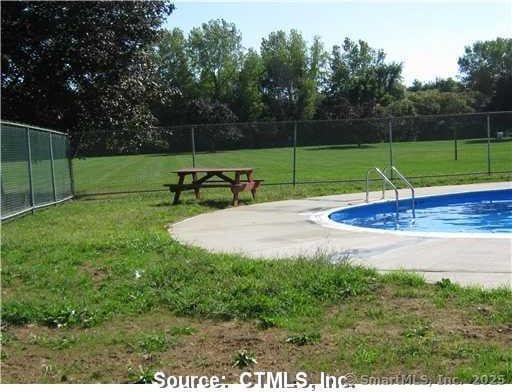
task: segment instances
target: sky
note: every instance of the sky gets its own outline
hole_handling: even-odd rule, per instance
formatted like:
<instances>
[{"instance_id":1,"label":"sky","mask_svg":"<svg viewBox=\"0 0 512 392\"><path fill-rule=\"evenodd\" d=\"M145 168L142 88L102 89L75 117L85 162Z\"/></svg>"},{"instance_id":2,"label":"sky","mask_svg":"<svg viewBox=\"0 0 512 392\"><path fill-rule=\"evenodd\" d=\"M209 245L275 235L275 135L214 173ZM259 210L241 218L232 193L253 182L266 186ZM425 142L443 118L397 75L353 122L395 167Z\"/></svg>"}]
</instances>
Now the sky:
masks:
<instances>
[{"instance_id":1,"label":"sky","mask_svg":"<svg viewBox=\"0 0 512 392\"><path fill-rule=\"evenodd\" d=\"M438 77L456 77L458 71L457 60L464 52L464 47L478 40L489 40L498 37L512 38L512 1L462 2L423 1L393 2L375 1L371 2L339 1L245 1L211 1L175 0L176 9L167 20L166 27L170 29L177 27L188 33L192 29L211 19L222 18L235 24L242 34L242 43L245 48L259 49L262 38L267 36L271 31L297 29L310 44L314 35L319 35L328 51L336 44L340 45L346 36L367 41L371 47L384 49L389 61L402 62L404 82L409 85L415 79L430 81Z\"/></svg>"}]
</instances>

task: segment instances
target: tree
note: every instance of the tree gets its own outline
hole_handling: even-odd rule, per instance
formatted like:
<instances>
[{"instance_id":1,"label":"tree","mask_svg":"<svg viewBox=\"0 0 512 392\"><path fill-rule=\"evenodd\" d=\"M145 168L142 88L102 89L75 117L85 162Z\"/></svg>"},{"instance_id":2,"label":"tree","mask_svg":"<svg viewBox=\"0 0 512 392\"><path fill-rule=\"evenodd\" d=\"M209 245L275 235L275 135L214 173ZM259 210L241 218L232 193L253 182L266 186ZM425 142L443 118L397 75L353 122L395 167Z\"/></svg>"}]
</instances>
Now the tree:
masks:
<instances>
[{"instance_id":1,"label":"tree","mask_svg":"<svg viewBox=\"0 0 512 392\"><path fill-rule=\"evenodd\" d=\"M313 39L313 43L310 49L310 53L308 61L308 77L307 81L308 87L303 90L309 94L304 101L305 102L304 117L307 118L311 118L315 115L323 97L321 94L322 87L326 76L326 71L325 67L329 55L325 52L323 44L319 36L315 36Z\"/></svg>"},{"instance_id":2,"label":"tree","mask_svg":"<svg viewBox=\"0 0 512 392\"><path fill-rule=\"evenodd\" d=\"M329 61L330 71L326 86L327 104L336 107L341 102L347 102L355 108L350 111L361 116L373 115L379 103L386 104L396 99L403 97L403 88L400 82L401 78L402 64L396 63L385 63L385 51L372 49L366 42L361 40L356 43L346 37L342 47L334 45ZM329 117L338 117L335 112Z\"/></svg>"},{"instance_id":3,"label":"tree","mask_svg":"<svg viewBox=\"0 0 512 392\"><path fill-rule=\"evenodd\" d=\"M412 102L416 113L421 115L444 114L465 113L473 111L472 104L473 98L471 94L446 92L444 92L434 89L416 92L409 94L407 99Z\"/></svg>"},{"instance_id":4,"label":"tree","mask_svg":"<svg viewBox=\"0 0 512 392\"><path fill-rule=\"evenodd\" d=\"M198 145L201 146L201 141L206 139L208 151L216 153L218 144L223 142L228 145L236 143L242 136L239 130L236 126L228 123L233 123L238 120L237 116L230 110L228 106L217 101L212 102L206 99L194 99L189 103L188 112L188 116L194 124L203 124L197 127L197 132L196 140Z\"/></svg>"},{"instance_id":5,"label":"tree","mask_svg":"<svg viewBox=\"0 0 512 392\"><path fill-rule=\"evenodd\" d=\"M414 102L408 98L403 99L399 100L393 102L384 108L384 114L389 115L394 117L407 116L413 116L417 114L416 108Z\"/></svg>"},{"instance_id":6,"label":"tree","mask_svg":"<svg viewBox=\"0 0 512 392\"><path fill-rule=\"evenodd\" d=\"M152 120L149 104L153 98L156 90L153 80L154 72L151 49L159 34L159 29L165 17L173 11L173 5L165 1L147 2L2 2L2 109L4 118L55 128L69 133L72 137L74 150L91 138L87 133L93 130L128 126L134 129L141 129Z\"/></svg>"},{"instance_id":7,"label":"tree","mask_svg":"<svg viewBox=\"0 0 512 392\"><path fill-rule=\"evenodd\" d=\"M271 118L279 120L312 118L316 109L317 86L322 54L322 49L319 39L315 38L311 57L304 40L299 32L291 29L289 36L283 31L272 32L268 37L263 39L261 45L261 55L265 69L265 78L263 82L264 97L268 106Z\"/></svg>"},{"instance_id":8,"label":"tree","mask_svg":"<svg viewBox=\"0 0 512 392\"><path fill-rule=\"evenodd\" d=\"M239 76L236 94L236 98L234 106L239 119L244 122L260 120L263 114L265 106L264 107L261 85L264 75L264 67L261 58L258 53L250 49L243 57L243 64Z\"/></svg>"},{"instance_id":9,"label":"tree","mask_svg":"<svg viewBox=\"0 0 512 392\"><path fill-rule=\"evenodd\" d=\"M155 58L156 64L158 71L158 82L161 93L153 106L153 112L158 119L161 125L171 125L187 123L189 121L186 115L186 108L188 103L197 96L197 89L190 65L190 60L188 56L188 52L187 41L183 33L180 29L176 28L171 31L164 31L158 43Z\"/></svg>"},{"instance_id":10,"label":"tree","mask_svg":"<svg viewBox=\"0 0 512 392\"><path fill-rule=\"evenodd\" d=\"M418 79L414 79L411 86L409 87L408 88L409 91L413 91L413 92L422 90L424 87L423 88L423 83L419 80Z\"/></svg>"},{"instance_id":11,"label":"tree","mask_svg":"<svg viewBox=\"0 0 512 392\"><path fill-rule=\"evenodd\" d=\"M503 72L496 80L496 86L495 91L491 99L489 107L496 110L512 110L512 72L510 73Z\"/></svg>"},{"instance_id":12,"label":"tree","mask_svg":"<svg viewBox=\"0 0 512 392\"><path fill-rule=\"evenodd\" d=\"M203 23L201 28L195 28L190 32L188 40L188 47L191 65L193 73L199 84L201 96L212 101L228 101L232 100L232 92L236 84L242 61L241 35L234 24L222 20L211 20L207 23Z\"/></svg>"},{"instance_id":13,"label":"tree","mask_svg":"<svg viewBox=\"0 0 512 392\"><path fill-rule=\"evenodd\" d=\"M476 98L475 93L469 92L443 92L436 89L423 90L411 92L407 92L405 99L395 101L384 108L384 114L395 116L427 115L446 114L464 113L473 112Z\"/></svg>"},{"instance_id":14,"label":"tree","mask_svg":"<svg viewBox=\"0 0 512 392\"><path fill-rule=\"evenodd\" d=\"M450 77L445 79L441 78L436 78L434 82L425 84L425 89L430 89L430 88L439 90L441 92L461 92L465 89L462 83Z\"/></svg>"},{"instance_id":15,"label":"tree","mask_svg":"<svg viewBox=\"0 0 512 392\"><path fill-rule=\"evenodd\" d=\"M462 92L464 89L464 85L460 82L450 77L445 79L443 78L437 78L433 81L424 83L416 79L414 80L412 84L407 90L412 92L428 90L436 89L441 92Z\"/></svg>"},{"instance_id":16,"label":"tree","mask_svg":"<svg viewBox=\"0 0 512 392\"><path fill-rule=\"evenodd\" d=\"M469 88L480 92L488 98L488 104L486 108L496 110L505 110L512 109L512 101L506 97L510 97L510 93L506 94L507 88L507 84L512 76L512 39L504 38L499 38L489 41L477 41L471 46L465 47L464 55L458 59L459 70L463 81Z\"/></svg>"}]
</instances>

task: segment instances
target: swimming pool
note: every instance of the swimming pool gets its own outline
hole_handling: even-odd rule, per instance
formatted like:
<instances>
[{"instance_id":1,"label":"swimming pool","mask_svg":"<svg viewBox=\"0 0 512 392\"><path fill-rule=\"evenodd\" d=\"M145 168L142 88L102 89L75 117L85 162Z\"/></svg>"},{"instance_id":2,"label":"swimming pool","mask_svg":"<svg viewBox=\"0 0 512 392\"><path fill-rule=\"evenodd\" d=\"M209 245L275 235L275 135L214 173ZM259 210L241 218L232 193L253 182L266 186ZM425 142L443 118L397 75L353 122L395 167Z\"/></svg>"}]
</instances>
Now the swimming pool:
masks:
<instances>
[{"instance_id":1,"label":"swimming pool","mask_svg":"<svg viewBox=\"0 0 512 392\"><path fill-rule=\"evenodd\" d=\"M332 221L345 225L366 229L372 229L399 232L426 233L445 233L512 234L512 188L488 191L478 191L432 196L416 197L415 220L412 216L412 199L400 199L399 204L399 213L397 219L395 200L375 202L362 205L348 207L329 213L328 217Z\"/></svg>"}]
</instances>

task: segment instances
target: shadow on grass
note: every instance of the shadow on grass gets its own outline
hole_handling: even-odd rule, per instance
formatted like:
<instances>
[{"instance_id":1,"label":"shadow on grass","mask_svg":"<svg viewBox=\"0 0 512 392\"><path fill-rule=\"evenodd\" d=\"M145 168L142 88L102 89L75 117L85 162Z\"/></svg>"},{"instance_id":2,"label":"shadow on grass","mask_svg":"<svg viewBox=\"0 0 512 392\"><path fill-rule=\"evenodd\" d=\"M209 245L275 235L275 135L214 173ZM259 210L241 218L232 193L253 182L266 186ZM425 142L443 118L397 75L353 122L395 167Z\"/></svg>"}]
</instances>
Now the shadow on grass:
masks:
<instances>
[{"instance_id":1,"label":"shadow on grass","mask_svg":"<svg viewBox=\"0 0 512 392\"><path fill-rule=\"evenodd\" d=\"M465 144L487 144L487 139L474 139L470 140L466 140L462 142ZM500 140L500 141L493 139L490 140L491 144L504 144L511 143L512 141L512 139Z\"/></svg>"},{"instance_id":2,"label":"shadow on grass","mask_svg":"<svg viewBox=\"0 0 512 392\"><path fill-rule=\"evenodd\" d=\"M307 147L303 147L300 149L310 151L331 150L340 150L359 149L363 149L376 148L375 146L366 144L362 144L361 146L355 145L335 145L329 146Z\"/></svg>"},{"instance_id":3,"label":"shadow on grass","mask_svg":"<svg viewBox=\"0 0 512 392\"><path fill-rule=\"evenodd\" d=\"M159 202L159 203L149 205L152 207L173 207L193 205L198 205L216 209L224 209L231 206L231 201L225 200L218 200L207 199L203 200L189 200L181 201L176 205L172 203L172 201ZM241 205L247 204L240 200Z\"/></svg>"},{"instance_id":4,"label":"shadow on grass","mask_svg":"<svg viewBox=\"0 0 512 392\"><path fill-rule=\"evenodd\" d=\"M160 153L155 153L147 154L146 157L151 158L165 157L184 156L192 156L192 152L162 152ZM197 151L196 150L195 155L206 155L210 154L221 153L225 151L211 151L213 152L207 151Z\"/></svg>"}]
</instances>

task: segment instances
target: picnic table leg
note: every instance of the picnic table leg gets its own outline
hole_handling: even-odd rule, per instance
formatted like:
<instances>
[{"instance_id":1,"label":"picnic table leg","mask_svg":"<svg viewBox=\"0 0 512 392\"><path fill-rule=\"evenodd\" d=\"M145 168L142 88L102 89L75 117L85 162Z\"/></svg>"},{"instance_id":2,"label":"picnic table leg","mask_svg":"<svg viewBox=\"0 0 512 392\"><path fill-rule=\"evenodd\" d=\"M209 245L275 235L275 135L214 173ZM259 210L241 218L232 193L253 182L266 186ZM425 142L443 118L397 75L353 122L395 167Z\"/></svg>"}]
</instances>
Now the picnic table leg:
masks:
<instances>
[{"instance_id":1,"label":"picnic table leg","mask_svg":"<svg viewBox=\"0 0 512 392\"><path fill-rule=\"evenodd\" d=\"M181 190L178 188L175 193L173 203L174 205L178 204L180 195L181 194ZM185 174L179 174L179 178L178 185L183 185L184 181Z\"/></svg>"},{"instance_id":2,"label":"picnic table leg","mask_svg":"<svg viewBox=\"0 0 512 392\"><path fill-rule=\"evenodd\" d=\"M239 204L239 190L237 189L233 189L232 192L233 192L233 196L232 205L234 206L238 206Z\"/></svg>"},{"instance_id":3,"label":"picnic table leg","mask_svg":"<svg viewBox=\"0 0 512 392\"><path fill-rule=\"evenodd\" d=\"M194 189L195 197L198 201L200 198L200 191L199 187L195 188ZM197 181L197 173L193 173L193 182L196 183Z\"/></svg>"},{"instance_id":4,"label":"picnic table leg","mask_svg":"<svg viewBox=\"0 0 512 392\"><path fill-rule=\"evenodd\" d=\"M239 192L240 192L239 188L236 187L232 189L233 194L233 198L232 205L234 206L238 206L239 204ZM240 172L236 172L235 175L234 184L236 185L240 184Z\"/></svg>"},{"instance_id":5,"label":"picnic table leg","mask_svg":"<svg viewBox=\"0 0 512 392\"><path fill-rule=\"evenodd\" d=\"M253 180L253 175L252 171L248 172L247 173L247 180L250 184L251 183L255 180ZM252 188L254 189L251 189L251 192L253 200L256 200L256 188Z\"/></svg>"}]
</instances>

